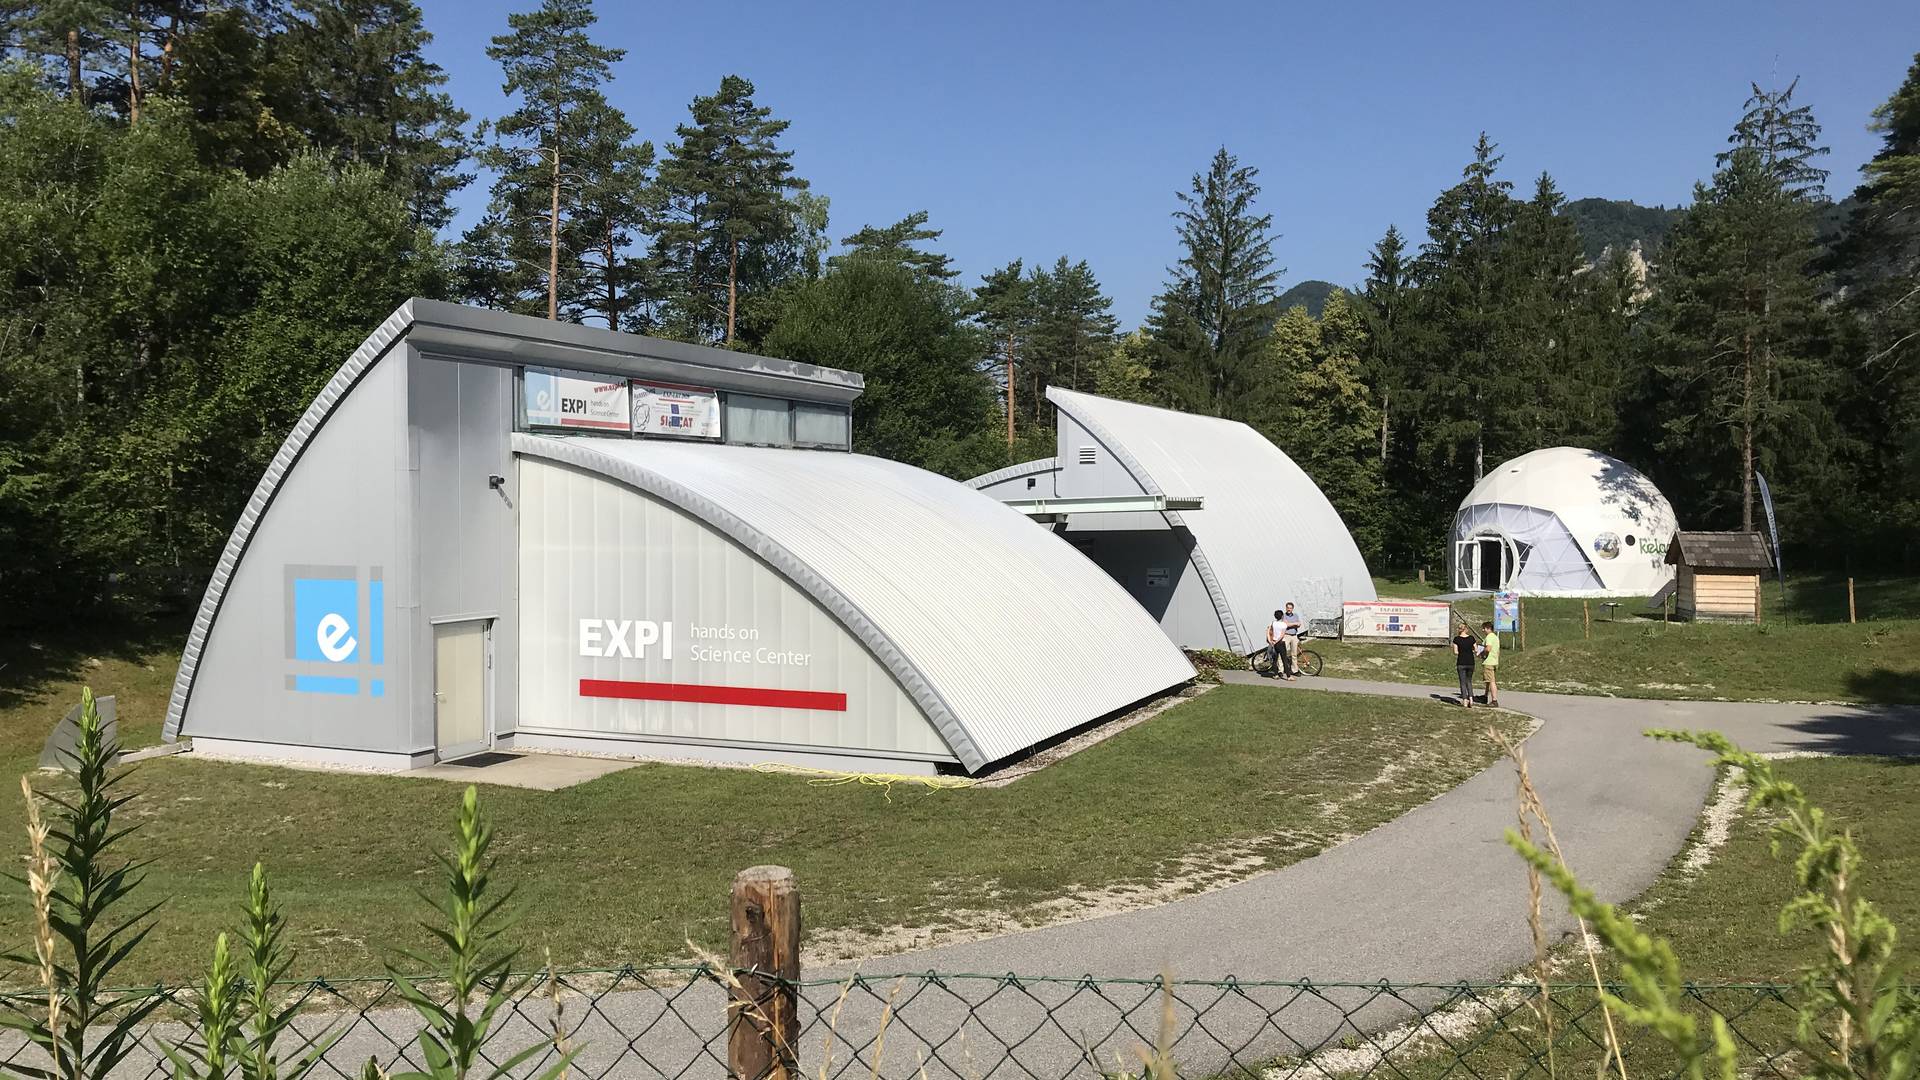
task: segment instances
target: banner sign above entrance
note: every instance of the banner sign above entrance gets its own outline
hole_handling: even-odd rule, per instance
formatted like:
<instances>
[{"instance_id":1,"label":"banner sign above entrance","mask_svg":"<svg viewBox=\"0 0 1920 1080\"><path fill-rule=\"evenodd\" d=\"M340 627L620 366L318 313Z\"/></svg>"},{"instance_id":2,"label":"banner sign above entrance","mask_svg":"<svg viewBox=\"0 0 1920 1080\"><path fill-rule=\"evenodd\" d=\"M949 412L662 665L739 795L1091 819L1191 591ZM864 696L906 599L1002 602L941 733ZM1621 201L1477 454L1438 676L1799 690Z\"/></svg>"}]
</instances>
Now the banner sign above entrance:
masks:
<instances>
[{"instance_id":1,"label":"banner sign above entrance","mask_svg":"<svg viewBox=\"0 0 1920 1080\"><path fill-rule=\"evenodd\" d=\"M1371 602L1348 601L1342 605L1342 639L1373 640L1412 644L1444 644L1450 636L1450 605L1445 603L1392 600Z\"/></svg>"},{"instance_id":2,"label":"banner sign above entrance","mask_svg":"<svg viewBox=\"0 0 1920 1080\"><path fill-rule=\"evenodd\" d=\"M612 380L605 377L528 367L524 372L523 391L526 422L529 427L588 429L627 432L631 430L632 416L630 391L627 380Z\"/></svg>"},{"instance_id":3,"label":"banner sign above entrance","mask_svg":"<svg viewBox=\"0 0 1920 1080\"><path fill-rule=\"evenodd\" d=\"M716 440L721 439L721 413L719 397L714 389L636 381L632 383L633 401L633 432L641 435L670 436Z\"/></svg>"}]
</instances>

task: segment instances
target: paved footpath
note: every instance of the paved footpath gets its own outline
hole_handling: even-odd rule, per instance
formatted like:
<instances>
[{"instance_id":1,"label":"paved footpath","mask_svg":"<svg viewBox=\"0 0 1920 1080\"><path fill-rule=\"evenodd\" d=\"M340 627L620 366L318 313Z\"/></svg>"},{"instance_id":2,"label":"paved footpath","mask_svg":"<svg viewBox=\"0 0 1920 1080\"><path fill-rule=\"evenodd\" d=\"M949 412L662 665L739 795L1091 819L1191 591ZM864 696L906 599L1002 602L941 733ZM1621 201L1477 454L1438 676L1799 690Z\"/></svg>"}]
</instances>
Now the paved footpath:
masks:
<instances>
[{"instance_id":1,"label":"paved footpath","mask_svg":"<svg viewBox=\"0 0 1920 1080\"><path fill-rule=\"evenodd\" d=\"M1514 818L1514 773L1504 760L1412 812L1325 853L1235 885L1161 906L871 961L866 973L930 971L1142 978L1168 970L1175 978L1440 983L1504 978L1531 961L1524 867L1502 838ZM1713 729L1756 751L1920 755L1920 708L1659 701L1504 692L1503 704L1538 718L1542 726L1523 745L1571 868L1605 900L1630 900L1654 882L1691 833L1714 778L1704 751L1642 737L1646 728ZM955 1060L954 1030L970 1031L972 1053L1016 1075L1093 1075L1083 1055L1089 1044L1107 1065L1151 1035L1157 1014L1155 999L1109 988L1100 999L1062 983L993 994L992 983L951 987L976 1007L924 993L898 1011L915 1031L890 1033L885 1073L907 1072L928 1042L938 1046L936 1075L979 1075ZM1438 1001L1438 992L1382 1001L1364 990L1338 989L1304 997L1271 988L1244 988L1221 994L1188 987L1175 1003L1182 1071L1199 1076L1390 1026ZM1226 671L1223 679L1284 692L1346 692L1418 698L1438 697L1438 688L1327 679L1284 684ZM843 1018L842 1031L857 1043L874 1032L871 1003ZM1554 931L1571 930L1573 920L1556 905ZM830 1007L832 995L815 993L816 1007Z\"/></svg>"},{"instance_id":2,"label":"paved footpath","mask_svg":"<svg viewBox=\"0 0 1920 1080\"><path fill-rule=\"evenodd\" d=\"M1437 981L1503 977L1530 959L1524 866L1502 839L1514 819L1514 773L1499 761L1465 783L1386 825L1310 859L1214 892L1151 908L900 956L866 965L868 970L1016 971L1027 974L1142 976L1170 968L1179 976L1198 978ZM1625 901L1647 888L1684 844L1714 779L1704 751L1642 737L1645 728L1714 729L1752 750L1920 755L1920 709L1594 698L1504 691L1502 703L1542 721L1523 748L1572 870L1605 901ZM1283 692L1343 692L1431 699L1439 688L1319 678L1284 684L1229 670L1222 679Z\"/></svg>"}]
</instances>

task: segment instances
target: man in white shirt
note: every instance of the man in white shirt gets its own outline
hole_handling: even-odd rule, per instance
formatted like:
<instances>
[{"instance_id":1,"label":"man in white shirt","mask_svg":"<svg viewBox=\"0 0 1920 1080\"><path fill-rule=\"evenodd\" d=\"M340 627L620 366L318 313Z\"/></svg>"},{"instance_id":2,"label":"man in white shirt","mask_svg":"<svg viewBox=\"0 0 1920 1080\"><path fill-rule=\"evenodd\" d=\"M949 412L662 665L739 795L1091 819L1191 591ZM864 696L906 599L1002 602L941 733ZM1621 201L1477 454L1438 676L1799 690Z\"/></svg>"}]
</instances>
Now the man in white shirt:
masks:
<instances>
[{"instance_id":1,"label":"man in white shirt","mask_svg":"<svg viewBox=\"0 0 1920 1080\"><path fill-rule=\"evenodd\" d=\"M1284 659L1286 655L1286 634L1285 613L1281 610L1274 610L1273 619L1266 631L1268 670L1269 677L1287 678Z\"/></svg>"}]
</instances>

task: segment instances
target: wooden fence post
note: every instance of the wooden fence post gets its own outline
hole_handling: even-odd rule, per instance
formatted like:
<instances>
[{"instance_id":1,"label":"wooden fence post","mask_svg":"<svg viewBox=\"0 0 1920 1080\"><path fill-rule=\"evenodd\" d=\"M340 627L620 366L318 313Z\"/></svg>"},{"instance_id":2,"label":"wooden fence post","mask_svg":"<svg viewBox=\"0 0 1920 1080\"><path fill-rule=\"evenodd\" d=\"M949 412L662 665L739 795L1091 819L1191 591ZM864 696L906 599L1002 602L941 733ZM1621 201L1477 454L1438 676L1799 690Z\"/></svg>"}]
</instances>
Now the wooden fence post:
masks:
<instances>
[{"instance_id":1,"label":"wooden fence post","mask_svg":"<svg viewBox=\"0 0 1920 1080\"><path fill-rule=\"evenodd\" d=\"M733 881L730 907L731 925L730 962L737 972L738 984L730 990L728 1008L728 1051L730 1074L735 1080L799 1080L796 1041L800 1033L795 985L800 976L799 944L801 933L800 895L792 870L777 866L757 866L741 871Z\"/></svg>"},{"instance_id":2,"label":"wooden fence post","mask_svg":"<svg viewBox=\"0 0 1920 1080\"><path fill-rule=\"evenodd\" d=\"M1848 595L1849 620L1850 624L1857 622L1855 600L1854 578L1850 576L1847 581Z\"/></svg>"},{"instance_id":3,"label":"wooden fence post","mask_svg":"<svg viewBox=\"0 0 1920 1080\"><path fill-rule=\"evenodd\" d=\"M1591 634L1590 601L1583 599L1583 637L1590 640Z\"/></svg>"}]
</instances>

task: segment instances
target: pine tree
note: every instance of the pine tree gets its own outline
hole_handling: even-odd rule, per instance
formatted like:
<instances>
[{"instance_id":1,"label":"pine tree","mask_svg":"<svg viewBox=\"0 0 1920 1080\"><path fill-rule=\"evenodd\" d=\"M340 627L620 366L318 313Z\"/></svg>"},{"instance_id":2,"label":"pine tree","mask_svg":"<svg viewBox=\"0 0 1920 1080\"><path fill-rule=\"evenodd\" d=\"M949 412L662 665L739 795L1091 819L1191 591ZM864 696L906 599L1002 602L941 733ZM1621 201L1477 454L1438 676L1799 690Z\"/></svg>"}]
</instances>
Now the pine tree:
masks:
<instances>
[{"instance_id":1,"label":"pine tree","mask_svg":"<svg viewBox=\"0 0 1920 1080\"><path fill-rule=\"evenodd\" d=\"M299 129L281 114L276 95L268 29L257 15L242 7L228 7L208 12L180 42L168 96L181 104L192 117L192 132L202 160L212 167L237 169L256 179L291 160L307 143Z\"/></svg>"},{"instance_id":2,"label":"pine tree","mask_svg":"<svg viewBox=\"0 0 1920 1080\"><path fill-rule=\"evenodd\" d=\"M1019 399L1017 387L1036 316L1034 280L1025 274L1022 260L1016 260L985 275L974 293L974 316L986 335L985 367L1001 369L1007 445L1010 449L1016 442Z\"/></svg>"},{"instance_id":3,"label":"pine tree","mask_svg":"<svg viewBox=\"0 0 1920 1080\"><path fill-rule=\"evenodd\" d=\"M1846 370L1836 419L1852 434L1848 469L1853 489L1834 501L1834 517L1848 526L1838 529L1857 551L1887 562L1898 556L1910 563L1920 551L1920 412L1920 54L1916 56L1902 83L1874 113L1874 129L1882 135L1882 147L1863 168L1864 182L1858 189L1836 259L1853 363Z\"/></svg>"},{"instance_id":4,"label":"pine tree","mask_svg":"<svg viewBox=\"0 0 1920 1080\"><path fill-rule=\"evenodd\" d=\"M1262 344L1278 312L1276 283L1283 270L1276 266L1272 251L1272 215L1255 212L1258 169L1243 165L1222 146L1205 173L1194 174L1188 191L1177 194L1181 207L1173 213L1183 253L1161 295L1155 299L1149 325L1159 351L1157 366L1163 386L1181 406L1213 415L1236 417L1254 379Z\"/></svg>"},{"instance_id":5,"label":"pine tree","mask_svg":"<svg viewBox=\"0 0 1920 1080\"><path fill-rule=\"evenodd\" d=\"M448 79L440 67L425 58L423 50L432 40L417 4L410 0L294 0L287 25L276 47L277 78L291 91L283 119L299 127L312 145L348 161L371 165L387 175L408 200L417 222L430 228L442 228L453 218L449 198L474 178L459 168L474 150L463 128L469 118L443 89Z\"/></svg>"},{"instance_id":6,"label":"pine tree","mask_svg":"<svg viewBox=\"0 0 1920 1080\"><path fill-rule=\"evenodd\" d=\"M596 45L588 35L596 20L589 0L545 0L536 11L509 15L509 33L494 37L486 55L501 65L506 95L519 98L519 107L494 125L496 138L481 159L500 174L493 187L493 204L510 223L523 222L536 204L545 236L545 313L551 320L559 317L563 270L562 255L566 219L583 178L574 170L592 134L580 114L606 106L598 88L612 78L612 65L622 59L625 51ZM537 189L543 196L537 205L530 195ZM516 262L525 262L525 253L517 253ZM508 228L510 241L518 230Z\"/></svg>"},{"instance_id":7,"label":"pine tree","mask_svg":"<svg viewBox=\"0 0 1920 1080\"><path fill-rule=\"evenodd\" d=\"M1111 313L1112 304L1086 261L1071 262L1061 255L1050 270L1036 272L1034 287L1035 316L1028 370L1037 383L1029 396L1034 420L1045 426L1044 387L1052 384L1081 390L1084 372L1110 348L1119 323Z\"/></svg>"},{"instance_id":8,"label":"pine tree","mask_svg":"<svg viewBox=\"0 0 1920 1080\"><path fill-rule=\"evenodd\" d=\"M848 251L828 261L834 266L850 258L875 258L905 267L913 272L941 282L958 276L958 271L951 268L949 256L917 246L940 239L943 230L928 228L929 212L923 210L912 213L892 225L884 227L866 226L841 241Z\"/></svg>"},{"instance_id":9,"label":"pine tree","mask_svg":"<svg viewBox=\"0 0 1920 1080\"><path fill-rule=\"evenodd\" d=\"M1489 424L1509 420L1499 410L1517 403L1496 399L1497 387L1504 390L1513 376L1501 332L1510 264L1503 254L1518 211L1508 182L1498 179L1498 147L1482 132L1460 183L1442 193L1428 213L1428 237L1418 263L1424 399L1431 419L1433 439L1452 457L1455 447L1470 446L1473 482L1484 474Z\"/></svg>"},{"instance_id":10,"label":"pine tree","mask_svg":"<svg viewBox=\"0 0 1920 1080\"><path fill-rule=\"evenodd\" d=\"M594 317L613 330L648 328L652 320L644 309L655 300L647 259L633 257L629 250L652 219L657 192L653 183L654 149L650 142L634 142L636 131L621 112L594 93L576 115L580 135L574 172L579 179L574 195L575 210L567 222L566 250L577 255L576 277L567 309L569 318L582 322Z\"/></svg>"},{"instance_id":11,"label":"pine tree","mask_svg":"<svg viewBox=\"0 0 1920 1080\"><path fill-rule=\"evenodd\" d=\"M112 28L116 6L104 0L43 0L28 6L15 18L23 50L38 57L69 101L87 103L91 96L87 81L87 70L104 71L113 52Z\"/></svg>"},{"instance_id":12,"label":"pine tree","mask_svg":"<svg viewBox=\"0 0 1920 1080\"><path fill-rule=\"evenodd\" d=\"M1380 417L1379 454L1383 469L1388 460L1395 393L1403 394L1412 380L1406 354L1403 325L1410 317L1414 277L1411 262L1405 255L1405 239L1392 224L1373 248L1367 262L1368 276L1354 306L1368 327L1363 351L1367 380L1378 396Z\"/></svg>"},{"instance_id":13,"label":"pine tree","mask_svg":"<svg viewBox=\"0 0 1920 1080\"><path fill-rule=\"evenodd\" d=\"M1710 186L1697 186L1694 201L1670 238L1649 314L1653 332L1648 343L1664 390L1663 448L1689 466L1699 506L1722 504L1720 477L1731 471L1739 477L1739 524L1744 531L1754 529L1754 473L1817 410L1814 382L1820 373L1812 355L1819 313L1809 267L1815 253L1812 220L1807 201L1785 185L1760 148L1744 146L1733 152ZM1813 455L1818 443L1802 438L1793 444L1801 456Z\"/></svg>"},{"instance_id":14,"label":"pine tree","mask_svg":"<svg viewBox=\"0 0 1920 1080\"><path fill-rule=\"evenodd\" d=\"M791 123L773 118L771 108L754 104L755 85L738 75L727 75L714 95L697 97L690 106L692 123L677 126L678 143L669 144L659 175L668 215L655 236L655 260L672 276L677 325L684 334L734 344L743 288L767 292L778 285L779 262L754 257L791 239L797 226L793 194L807 189L807 182L793 175L790 150L780 149L778 139Z\"/></svg>"},{"instance_id":15,"label":"pine tree","mask_svg":"<svg viewBox=\"0 0 1920 1080\"><path fill-rule=\"evenodd\" d=\"M1505 373L1514 378L1494 395L1505 403L1498 435L1503 439L1502 453L1550 445L1607 445L1612 419L1611 383L1619 358L1605 351L1615 343L1601 342L1586 321L1588 310L1581 298L1582 278L1588 273L1578 228L1563 212L1566 201L1549 175L1543 172L1536 180L1533 197L1516 208L1514 224L1504 255L1509 264L1502 334Z\"/></svg>"},{"instance_id":16,"label":"pine tree","mask_svg":"<svg viewBox=\"0 0 1920 1080\"><path fill-rule=\"evenodd\" d=\"M1828 171L1813 166L1814 159L1826 156L1831 149L1819 144L1820 128L1808 106L1795 106L1792 101L1798 78L1780 90L1764 90L1754 82L1743 114L1727 141L1734 149L1717 154L1716 165L1725 168L1740 149L1751 149L1759 155L1762 167L1774 177L1783 190L1797 197L1820 200Z\"/></svg>"}]
</instances>

